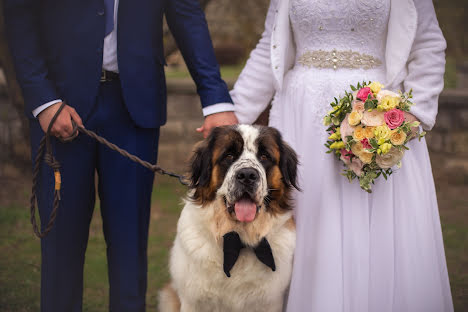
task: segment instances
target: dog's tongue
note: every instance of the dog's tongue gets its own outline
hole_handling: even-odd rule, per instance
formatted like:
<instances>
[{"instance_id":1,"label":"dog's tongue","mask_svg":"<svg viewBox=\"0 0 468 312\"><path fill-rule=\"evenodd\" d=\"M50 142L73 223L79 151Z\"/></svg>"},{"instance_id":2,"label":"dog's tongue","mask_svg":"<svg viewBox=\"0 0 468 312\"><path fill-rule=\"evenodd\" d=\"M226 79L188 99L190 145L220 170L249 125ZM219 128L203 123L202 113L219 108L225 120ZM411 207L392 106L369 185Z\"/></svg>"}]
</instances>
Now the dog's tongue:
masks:
<instances>
[{"instance_id":1,"label":"dog's tongue","mask_svg":"<svg viewBox=\"0 0 468 312\"><path fill-rule=\"evenodd\" d=\"M242 199L235 203L235 212L237 219L241 222L250 222L254 220L256 213L257 209L256 204L252 201L248 199Z\"/></svg>"}]
</instances>

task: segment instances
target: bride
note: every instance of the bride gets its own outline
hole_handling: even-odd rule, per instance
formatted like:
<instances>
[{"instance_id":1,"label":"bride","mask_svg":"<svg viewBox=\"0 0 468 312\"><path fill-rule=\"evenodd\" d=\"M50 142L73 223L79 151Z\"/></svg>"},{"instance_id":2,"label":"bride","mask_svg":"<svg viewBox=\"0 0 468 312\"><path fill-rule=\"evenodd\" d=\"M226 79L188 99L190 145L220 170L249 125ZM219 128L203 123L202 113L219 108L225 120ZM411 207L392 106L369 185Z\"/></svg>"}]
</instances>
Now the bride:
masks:
<instances>
[{"instance_id":1,"label":"bride","mask_svg":"<svg viewBox=\"0 0 468 312\"><path fill-rule=\"evenodd\" d=\"M372 195L362 191L357 180L350 184L347 179L340 175L343 165L325 152L326 132L321 120L330 107L329 103L355 83L365 80L382 82L388 90L413 91L415 105L411 111L427 131L434 126L437 110L438 97L443 87L445 41L439 27L431 0L271 0L263 35L232 91L237 117L241 123L253 123L273 98L269 125L277 128L300 155L300 175L302 192L296 194L297 245L293 273L286 311L331 311L382 312L453 311L435 190L427 147L424 140L410 142L401 167L386 181L380 178L373 187ZM359 57L351 58L351 53L358 53Z\"/></svg>"}]
</instances>

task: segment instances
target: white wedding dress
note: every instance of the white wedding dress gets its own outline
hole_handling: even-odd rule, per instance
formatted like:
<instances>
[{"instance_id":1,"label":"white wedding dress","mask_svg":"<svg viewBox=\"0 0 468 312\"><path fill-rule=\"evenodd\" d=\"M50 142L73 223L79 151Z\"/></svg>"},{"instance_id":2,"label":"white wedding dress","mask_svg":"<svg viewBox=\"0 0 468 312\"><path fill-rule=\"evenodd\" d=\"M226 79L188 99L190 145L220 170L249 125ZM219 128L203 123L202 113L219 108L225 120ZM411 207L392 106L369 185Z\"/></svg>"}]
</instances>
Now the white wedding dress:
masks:
<instances>
[{"instance_id":1,"label":"white wedding dress","mask_svg":"<svg viewBox=\"0 0 468 312\"><path fill-rule=\"evenodd\" d=\"M277 128L297 152L301 163L299 170L301 191L296 194L297 245L291 284L286 311L336 312L341 311L366 312L430 312L453 311L435 189L426 142L415 140L409 143L410 150L406 152L402 168L398 170L386 181L381 177L373 187L373 193L369 194L360 189L358 181L351 183L341 175L344 166L335 157L325 153L326 132L321 120L330 108L329 104L335 96L342 95L349 86L363 80L385 81L385 46L390 5L387 0L291 0L290 16L297 53L295 66L286 74L282 90L275 96L270 114L270 125Z\"/></svg>"}]
</instances>

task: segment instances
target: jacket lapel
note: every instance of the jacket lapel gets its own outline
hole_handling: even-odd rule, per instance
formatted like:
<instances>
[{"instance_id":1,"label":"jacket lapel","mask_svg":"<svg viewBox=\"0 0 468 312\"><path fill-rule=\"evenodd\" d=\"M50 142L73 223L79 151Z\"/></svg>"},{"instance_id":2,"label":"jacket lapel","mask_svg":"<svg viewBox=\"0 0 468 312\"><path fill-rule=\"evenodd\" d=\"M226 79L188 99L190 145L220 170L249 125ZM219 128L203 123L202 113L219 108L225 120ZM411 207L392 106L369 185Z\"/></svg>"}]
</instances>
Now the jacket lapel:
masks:
<instances>
[{"instance_id":1,"label":"jacket lapel","mask_svg":"<svg viewBox=\"0 0 468 312\"><path fill-rule=\"evenodd\" d=\"M413 0L392 0L388 28L387 43L385 55L386 61L386 85L392 85L397 76L405 67L408 60L412 45L415 37L417 26L417 12Z\"/></svg>"}]
</instances>

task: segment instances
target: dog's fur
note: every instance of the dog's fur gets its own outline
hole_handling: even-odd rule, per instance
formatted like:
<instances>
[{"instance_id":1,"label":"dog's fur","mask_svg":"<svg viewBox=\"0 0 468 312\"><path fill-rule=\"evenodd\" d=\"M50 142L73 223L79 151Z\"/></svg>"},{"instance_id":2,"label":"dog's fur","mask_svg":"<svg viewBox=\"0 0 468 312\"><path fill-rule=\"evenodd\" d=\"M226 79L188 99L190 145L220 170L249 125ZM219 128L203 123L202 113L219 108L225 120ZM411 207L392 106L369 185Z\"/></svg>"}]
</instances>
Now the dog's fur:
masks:
<instances>
[{"instance_id":1,"label":"dog's fur","mask_svg":"<svg viewBox=\"0 0 468 312\"><path fill-rule=\"evenodd\" d=\"M161 312L188 311L269 311L281 311L284 297L290 281L295 240L295 226L292 214L289 197L293 188L298 189L296 180L297 166L297 158L295 153L282 139L278 131L272 128L242 125L216 128L209 137L197 147L191 165L191 188L177 226L177 232L170 258L170 270L172 282L161 291L159 306ZM247 249L243 247L228 279L223 270L223 235L236 230ZM237 221L234 205L242 196L247 196L258 206L254 221L248 222ZM276 265L276 272L259 261L250 247L254 247L265 237L270 244ZM244 168L250 168L258 172L258 179L255 184L248 187L239 182L238 171Z\"/></svg>"}]
</instances>

